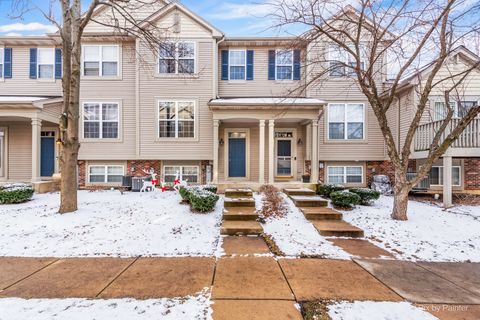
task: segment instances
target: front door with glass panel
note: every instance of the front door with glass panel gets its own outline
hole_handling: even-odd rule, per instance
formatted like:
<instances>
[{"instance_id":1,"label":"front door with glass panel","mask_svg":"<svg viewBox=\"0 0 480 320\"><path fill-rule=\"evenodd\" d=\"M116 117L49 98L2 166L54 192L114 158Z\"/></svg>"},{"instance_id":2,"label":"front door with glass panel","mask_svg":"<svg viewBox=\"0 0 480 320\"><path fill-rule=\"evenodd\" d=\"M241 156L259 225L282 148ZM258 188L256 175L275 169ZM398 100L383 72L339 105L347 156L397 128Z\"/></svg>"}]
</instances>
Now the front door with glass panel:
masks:
<instances>
[{"instance_id":1,"label":"front door with glass panel","mask_svg":"<svg viewBox=\"0 0 480 320\"><path fill-rule=\"evenodd\" d=\"M293 146L292 142L293 138L293 132L276 132L276 175L279 177L289 177L293 176Z\"/></svg>"},{"instance_id":2,"label":"front door with glass panel","mask_svg":"<svg viewBox=\"0 0 480 320\"><path fill-rule=\"evenodd\" d=\"M240 132L230 132L228 135L228 176L231 178L246 178L246 133Z\"/></svg>"}]
</instances>

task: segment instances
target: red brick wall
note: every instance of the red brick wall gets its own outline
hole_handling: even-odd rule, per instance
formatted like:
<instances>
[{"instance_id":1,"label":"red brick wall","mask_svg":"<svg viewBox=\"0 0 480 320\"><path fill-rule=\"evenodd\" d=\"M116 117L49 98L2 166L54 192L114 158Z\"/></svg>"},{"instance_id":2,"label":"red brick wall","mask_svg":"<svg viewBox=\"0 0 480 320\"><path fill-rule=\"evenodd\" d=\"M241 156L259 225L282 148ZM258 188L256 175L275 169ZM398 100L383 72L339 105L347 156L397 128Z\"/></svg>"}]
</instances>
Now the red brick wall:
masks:
<instances>
[{"instance_id":1,"label":"red brick wall","mask_svg":"<svg viewBox=\"0 0 480 320\"><path fill-rule=\"evenodd\" d=\"M147 174L143 171L149 172L149 171L152 167L158 175L160 178L162 174L161 169L161 161L159 160L134 160L132 161L127 161L127 168L126 175L129 175L139 177L147 176Z\"/></svg>"},{"instance_id":2,"label":"red brick wall","mask_svg":"<svg viewBox=\"0 0 480 320\"><path fill-rule=\"evenodd\" d=\"M86 161L78 161L78 182L80 187L84 187L86 182Z\"/></svg>"},{"instance_id":3,"label":"red brick wall","mask_svg":"<svg viewBox=\"0 0 480 320\"><path fill-rule=\"evenodd\" d=\"M318 171L319 169L319 181L323 182L324 180L324 173L325 163L320 161ZM305 174L311 175L311 172L312 164L310 160L305 160ZM321 167L320 164L323 164ZM315 183L317 182L312 182Z\"/></svg>"},{"instance_id":4,"label":"red brick wall","mask_svg":"<svg viewBox=\"0 0 480 320\"><path fill-rule=\"evenodd\" d=\"M394 174L395 174L393 166L390 161L367 161L366 166L367 170L366 174L367 180L367 186L370 186L373 179L373 176L378 175L386 175L390 178L392 185L395 181ZM409 160L409 167L413 173L416 171L416 160Z\"/></svg>"},{"instance_id":5,"label":"red brick wall","mask_svg":"<svg viewBox=\"0 0 480 320\"><path fill-rule=\"evenodd\" d=\"M464 160L464 180L465 178L464 186L466 190L476 190L480 189L480 158L467 158L465 159Z\"/></svg>"}]
</instances>

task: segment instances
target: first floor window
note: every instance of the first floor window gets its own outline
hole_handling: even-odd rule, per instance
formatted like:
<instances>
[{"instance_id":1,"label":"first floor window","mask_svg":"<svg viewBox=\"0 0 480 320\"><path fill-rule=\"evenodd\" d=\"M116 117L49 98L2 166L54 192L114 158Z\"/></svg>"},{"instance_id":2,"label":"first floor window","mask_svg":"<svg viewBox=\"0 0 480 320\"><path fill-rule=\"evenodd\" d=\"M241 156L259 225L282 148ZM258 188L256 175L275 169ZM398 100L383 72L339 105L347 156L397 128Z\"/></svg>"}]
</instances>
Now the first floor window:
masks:
<instances>
[{"instance_id":1,"label":"first floor window","mask_svg":"<svg viewBox=\"0 0 480 320\"><path fill-rule=\"evenodd\" d=\"M442 186L444 178L443 177L443 166L436 166L431 169L429 176L430 184L433 185L438 186ZM461 186L461 167L457 166L453 166L452 169L452 185L455 186Z\"/></svg>"},{"instance_id":2,"label":"first floor window","mask_svg":"<svg viewBox=\"0 0 480 320\"><path fill-rule=\"evenodd\" d=\"M38 48L37 54L38 64L38 79L53 79L54 77L55 50L54 48Z\"/></svg>"},{"instance_id":3,"label":"first floor window","mask_svg":"<svg viewBox=\"0 0 480 320\"><path fill-rule=\"evenodd\" d=\"M121 183L123 178L124 172L124 166L113 166L106 165L108 166L89 166L89 183Z\"/></svg>"},{"instance_id":4,"label":"first floor window","mask_svg":"<svg viewBox=\"0 0 480 320\"><path fill-rule=\"evenodd\" d=\"M159 138L195 138L195 102L191 101L160 101L158 106L159 118Z\"/></svg>"},{"instance_id":5,"label":"first floor window","mask_svg":"<svg viewBox=\"0 0 480 320\"><path fill-rule=\"evenodd\" d=\"M83 71L83 76L96 76L105 77L118 76L119 52L119 46L115 45L86 45L82 47Z\"/></svg>"},{"instance_id":6,"label":"first floor window","mask_svg":"<svg viewBox=\"0 0 480 320\"><path fill-rule=\"evenodd\" d=\"M328 177L327 178L329 184L337 184L354 183L358 184L363 182L363 167L359 166L331 166L327 168Z\"/></svg>"},{"instance_id":7,"label":"first floor window","mask_svg":"<svg viewBox=\"0 0 480 320\"><path fill-rule=\"evenodd\" d=\"M364 124L365 120L364 111L364 104L330 104L328 108L328 123L329 139L334 140L360 140L364 139Z\"/></svg>"},{"instance_id":8,"label":"first floor window","mask_svg":"<svg viewBox=\"0 0 480 320\"><path fill-rule=\"evenodd\" d=\"M119 135L119 107L117 103L83 103L83 129L85 139L118 139Z\"/></svg>"},{"instance_id":9,"label":"first floor window","mask_svg":"<svg viewBox=\"0 0 480 320\"><path fill-rule=\"evenodd\" d=\"M294 55L293 50L277 50L276 55L276 80L292 80L293 78Z\"/></svg>"},{"instance_id":10,"label":"first floor window","mask_svg":"<svg viewBox=\"0 0 480 320\"><path fill-rule=\"evenodd\" d=\"M245 80L246 78L246 51L244 50L230 50L229 53L229 79L232 80Z\"/></svg>"},{"instance_id":11,"label":"first floor window","mask_svg":"<svg viewBox=\"0 0 480 320\"><path fill-rule=\"evenodd\" d=\"M167 183L174 183L175 179L177 175L180 180L186 181L189 183L199 183L199 166L164 166L164 181Z\"/></svg>"},{"instance_id":12,"label":"first floor window","mask_svg":"<svg viewBox=\"0 0 480 320\"><path fill-rule=\"evenodd\" d=\"M191 74L195 73L195 59L196 55L195 50L195 46L196 46L194 42L180 42L176 43L170 42L165 42L160 45L159 54L159 68L158 72L161 74Z\"/></svg>"}]
</instances>

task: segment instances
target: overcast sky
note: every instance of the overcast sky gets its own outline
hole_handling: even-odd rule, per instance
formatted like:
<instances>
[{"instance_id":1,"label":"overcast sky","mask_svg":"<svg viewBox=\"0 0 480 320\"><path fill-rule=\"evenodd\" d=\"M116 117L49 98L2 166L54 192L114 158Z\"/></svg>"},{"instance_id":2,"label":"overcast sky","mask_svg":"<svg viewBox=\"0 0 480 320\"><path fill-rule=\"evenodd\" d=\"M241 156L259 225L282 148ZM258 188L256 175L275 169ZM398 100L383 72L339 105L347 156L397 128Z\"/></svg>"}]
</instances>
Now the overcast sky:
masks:
<instances>
[{"instance_id":1,"label":"overcast sky","mask_svg":"<svg viewBox=\"0 0 480 320\"><path fill-rule=\"evenodd\" d=\"M250 1L231 0L227 1L215 0L184 0L183 3L190 9L211 23L229 36L258 36L277 35L278 31L267 30L268 26L264 17L268 13L266 7L259 4L260 0L249 2ZM21 19L14 19L15 12L12 7L13 0L0 0L0 36L11 35L39 35L56 30L37 12L32 12L27 14ZM45 10L49 0L33 0L32 2ZM91 2L88 0L83 0L84 8Z\"/></svg>"}]
</instances>

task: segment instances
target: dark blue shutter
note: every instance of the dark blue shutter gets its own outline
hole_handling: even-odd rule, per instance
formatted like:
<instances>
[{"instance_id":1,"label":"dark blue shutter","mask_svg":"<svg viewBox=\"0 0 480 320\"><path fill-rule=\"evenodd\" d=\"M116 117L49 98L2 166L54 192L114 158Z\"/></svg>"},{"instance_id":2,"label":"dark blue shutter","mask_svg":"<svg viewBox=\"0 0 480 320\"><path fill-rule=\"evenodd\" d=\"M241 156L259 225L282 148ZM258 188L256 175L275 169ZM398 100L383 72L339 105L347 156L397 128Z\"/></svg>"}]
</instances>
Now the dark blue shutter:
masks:
<instances>
[{"instance_id":1,"label":"dark blue shutter","mask_svg":"<svg viewBox=\"0 0 480 320\"><path fill-rule=\"evenodd\" d=\"M222 63L221 72L221 79L224 80L229 80L229 51L227 50L222 50L221 55L221 65Z\"/></svg>"},{"instance_id":2,"label":"dark blue shutter","mask_svg":"<svg viewBox=\"0 0 480 320\"><path fill-rule=\"evenodd\" d=\"M269 50L268 55L268 80L275 80L276 77L275 77L276 51L274 50Z\"/></svg>"},{"instance_id":3,"label":"dark blue shutter","mask_svg":"<svg viewBox=\"0 0 480 320\"><path fill-rule=\"evenodd\" d=\"M254 80L254 51L252 50L247 50L247 57L246 76L246 80Z\"/></svg>"},{"instance_id":4,"label":"dark blue shutter","mask_svg":"<svg viewBox=\"0 0 480 320\"><path fill-rule=\"evenodd\" d=\"M30 70L29 75L30 73L30 79L36 79L37 77L37 48L30 48Z\"/></svg>"},{"instance_id":5,"label":"dark blue shutter","mask_svg":"<svg viewBox=\"0 0 480 320\"><path fill-rule=\"evenodd\" d=\"M61 79L62 77L62 49L60 48L56 48L55 51L55 79Z\"/></svg>"},{"instance_id":6,"label":"dark blue shutter","mask_svg":"<svg viewBox=\"0 0 480 320\"><path fill-rule=\"evenodd\" d=\"M10 78L12 78L12 48L5 48L4 51L4 77L5 79Z\"/></svg>"},{"instance_id":7,"label":"dark blue shutter","mask_svg":"<svg viewBox=\"0 0 480 320\"><path fill-rule=\"evenodd\" d=\"M293 76L293 80L300 80L301 74L301 51L299 50L294 50L294 61Z\"/></svg>"}]
</instances>

